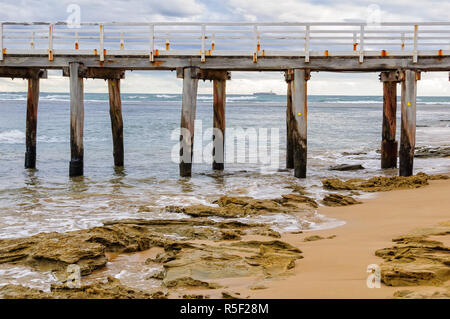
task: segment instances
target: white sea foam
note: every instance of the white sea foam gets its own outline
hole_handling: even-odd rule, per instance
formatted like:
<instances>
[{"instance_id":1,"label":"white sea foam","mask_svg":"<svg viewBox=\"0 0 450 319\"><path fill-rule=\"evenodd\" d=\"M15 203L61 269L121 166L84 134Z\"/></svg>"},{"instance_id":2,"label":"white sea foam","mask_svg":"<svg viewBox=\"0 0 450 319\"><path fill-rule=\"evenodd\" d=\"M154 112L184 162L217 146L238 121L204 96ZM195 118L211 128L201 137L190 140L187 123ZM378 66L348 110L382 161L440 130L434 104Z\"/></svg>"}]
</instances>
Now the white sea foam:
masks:
<instances>
[{"instance_id":1,"label":"white sea foam","mask_svg":"<svg viewBox=\"0 0 450 319\"><path fill-rule=\"evenodd\" d=\"M164 98L168 99L170 98L174 98L175 96L164 94L157 94L156 97L159 98Z\"/></svg>"},{"instance_id":2,"label":"white sea foam","mask_svg":"<svg viewBox=\"0 0 450 319\"><path fill-rule=\"evenodd\" d=\"M9 284L17 285L21 285L42 290L48 292L50 291L50 285L57 282L57 279L52 272L38 272L34 271L27 267L22 266L10 265L5 265L0 265L0 287Z\"/></svg>"},{"instance_id":3,"label":"white sea foam","mask_svg":"<svg viewBox=\"0 0 450 319\"><path fill-rule=\"evenodd\" d=\"M25 139L25 133L19 130L13 129L15 130L11 130L0 132L0 143L11 144L23 143Z\"/></svg>"}]
</instances>

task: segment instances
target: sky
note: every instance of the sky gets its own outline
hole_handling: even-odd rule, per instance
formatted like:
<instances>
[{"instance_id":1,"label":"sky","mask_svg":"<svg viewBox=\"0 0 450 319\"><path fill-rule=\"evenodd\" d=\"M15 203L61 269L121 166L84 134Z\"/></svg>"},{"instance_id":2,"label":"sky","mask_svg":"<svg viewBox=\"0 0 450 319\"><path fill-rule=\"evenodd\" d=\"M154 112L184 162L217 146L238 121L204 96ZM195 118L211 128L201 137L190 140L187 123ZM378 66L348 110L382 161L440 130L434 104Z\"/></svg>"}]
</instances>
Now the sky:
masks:
<instances>
[{"instance_id":1,"label":"sky","mask_svg":"<svg viewBox=\"0 0 450 319\"><path fill-rule=\"evenodd\" d=\"M71 3L80 6L81 22L99 22L122 21L150 22L171 21L200 22L323 22L365 21L371 9L378 8L381 22L449 21L450 0L395 0L366 1L304 0L209 0L150 0L144 1L132 0L128 1L116 0L46 0L2 0L0 4L0 21L30 22L35 21L65 21L71 13L67 11ZM352 95L382 95L382 87L377 73L337 73L322 72L312 73L308 86L309 94ZM182 80L176 78L175 72L163 71L135 71L126 73L126 78L121 84L122 93L181 93ZM286 85L282 72L233 72L231 81L227 81L227 93L248 94L257 91L271 91L281 94L286 93ZM418 95L450 96L450 84L447 73L436 72L434 73L422 73L422 79L418 84ZM60 71L50 71L48 79L41 81L41 91L52 92L68 92L69 86L68 79L62 77ZM0 91L26 91L26 85L24 80L0 78ZM91 80L85 82L85 92L107 92L107 86L104 80ZM199 93L212 93L211 82L199 83Z\"/></svg>"}]
</instances>

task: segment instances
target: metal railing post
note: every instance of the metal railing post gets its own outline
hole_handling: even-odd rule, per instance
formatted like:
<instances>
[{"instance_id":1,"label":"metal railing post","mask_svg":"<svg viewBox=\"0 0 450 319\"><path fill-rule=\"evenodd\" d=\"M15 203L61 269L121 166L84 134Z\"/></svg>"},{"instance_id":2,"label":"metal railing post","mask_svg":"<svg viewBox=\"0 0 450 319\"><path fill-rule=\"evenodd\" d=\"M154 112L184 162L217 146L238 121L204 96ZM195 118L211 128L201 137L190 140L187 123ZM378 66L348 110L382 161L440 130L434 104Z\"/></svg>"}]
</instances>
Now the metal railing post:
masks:
<instances>
[{"instance_id":1,"label":"metal railing post","mask_svg":"<svg viewBox=\"0 0 450 319\"><path fill-rule=\"evenodd\" d=\"M359 59L359 63L363 63L364 57L364 27L363 23L360 27L360 42Z\"/></svg>"},{"instance_id":2,"label":"metal railing post","mask_svg":"<svg viewBox=\"0 0 450 319\"><path fill-rule=\"evenodd\" d=\"M150 25L150 57L149 55L150 62L154 62L154 52L155 54L154 47L154 24Z\"/></svg>"},{"instance_id":3,"label":"metal railing post","mask_svg":"<svg viewBox=\"0 0 450 319\"><path fill-rule=\"evenodd\" d=\"M256 63L258 58L258 52L260 47L259 40L257 24L253 26L254 40L254 45L255 49L253 55L253 62Z\"/></svg>"},{"instance_id":4,"label":"metal railing post","mask_svg":"<svg viewBox=\"0 0 450 319\"><path fill-rule=\"evenodd\" d=\"M49 25L48 42L48 57L49 61L53 61L53 24L51 24Z\"/></svg>"},{"instance_id":5,"label":"metal railing post","mask_svg":"<svg viewBox=\"0 0 450 319\"><path fill-rule=\"evenodd\" d=\"M205 24L202 24L201 29L202 36L201 37L201 62L205 62L206 61L205 56L205 42L206 32L206 28Z\"/></svg>"},{"instance_id":6,"label":"metal railing post","mask_svg":"<svg viewBox=\"0 0 450 319\"><path fill-rule=\"evenodd\" d=\"M306 26L305 43L305 63L309 63L310 54L309 50L310 42L310 26L308 25Z\"/></svg>"},{"instance_id":7,"label":"metal railing post","mask_svg":"<svg viewBox=\"0 0 450 319\"><path fill-rule=\"evenodd\" d=\"M3 56L3 23L0 23L0 61L2 61L4 57Z\"/></svg>"},{"instance_id":8,"label":"metal railing post","mask_svg":"<svg viewBox=\"0 0 450 319\"><path fill-rule=\"evenodd\" d=\"M100 42L100 61L104 61L104 54L105 56L104 47L104 25L102 24L100 24L100 30L99 34Z\"/></svg>"},{"instance_id":9,"label":"metal railing post","mask_svg":"<svg viewBox=\"0 0 450 319\"><path fill-rule=\"evenodd\" d=\"M418 24L414 25L414 31L413 54L413 63L417 63L418 57Z\"/></svg>"}]
</instances>

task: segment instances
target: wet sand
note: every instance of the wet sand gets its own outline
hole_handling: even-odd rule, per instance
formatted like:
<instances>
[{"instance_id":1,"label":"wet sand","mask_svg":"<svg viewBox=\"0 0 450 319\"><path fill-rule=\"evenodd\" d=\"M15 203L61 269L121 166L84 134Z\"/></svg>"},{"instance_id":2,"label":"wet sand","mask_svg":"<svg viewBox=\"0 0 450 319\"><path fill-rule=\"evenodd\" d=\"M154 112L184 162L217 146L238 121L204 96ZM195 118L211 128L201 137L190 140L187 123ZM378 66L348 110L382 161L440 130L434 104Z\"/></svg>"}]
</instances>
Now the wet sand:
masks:
<instances>
[{"instance_id":1,"label":"wet sand","mask_svg":"<svg viewBox=\"0 0 450 319\"><path fill-rule=\"evenodd\" d=\"M294 275L284 280L278 280L264 283L267 289L257 290L250 290L246 288L239 288L232 290L238 292L243 296L249 296L253 298L392 298L395 291L405 289L424 292L440 288L420 286L414 287L391 287L381 284L381 288L368 288L366 282L368 275L367 266L371 264L380 264L383 260L375 255L375 250L393 246L392 239L397 236L408 233L416 228L433 226L442 221L450 220L450 180L430 181L430 185L422 188L409 190L398 190L376 194L376 198L363 200L363 204L344 207L319 207L319 213L346 221L345 225L334 229L306 232L302 234L284 234L281 239L303 250L304 259L298 260L294 269ZM334 239L325 239L316 241L304 242L304 238L313 235L325 237L336 235Z\"/></svg>"}]
</instances>

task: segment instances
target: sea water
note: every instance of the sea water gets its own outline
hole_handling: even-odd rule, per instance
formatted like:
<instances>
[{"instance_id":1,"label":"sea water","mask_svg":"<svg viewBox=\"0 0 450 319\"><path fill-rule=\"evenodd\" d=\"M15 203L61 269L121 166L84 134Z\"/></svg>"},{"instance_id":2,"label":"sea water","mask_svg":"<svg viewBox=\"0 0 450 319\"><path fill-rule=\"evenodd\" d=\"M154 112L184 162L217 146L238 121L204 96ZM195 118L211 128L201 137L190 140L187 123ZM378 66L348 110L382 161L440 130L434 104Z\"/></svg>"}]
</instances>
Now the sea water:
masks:
<instances>
[{"instance_id":1,"label":"sea water","mask_svg":"<svg viewBox=\"0 0 450 319\"><path fill-rule=\"evenodd\" d=\"M320 199L324 194L320 180L329 177L348 178L398 174L396 169L381 170L379 150L381 140L382 96L308 96L308 170L306 179L294 179L292 170L285 171L286 142L286 96L228 95L226 107L226 130L236 129L263 128L279 131L279 155L277 168L265 169L264 163L226 163L224 174L213 174L210 162L194 163L192 178L180 178L177 163L172 160L173 151L177 152L176 129L180 126L181 94L122 94L125 154L125 169L115 169L113 163L108 94L85 94L84 158L84 177L69 179L68 172L70 156L69 93L40 93L37 136L37 170L24 170L26 93L0 93L0 238L11 238L28 236L41 232L62 232L98 226L105 220L128 218L183 218L188 216L166 212L163 208L167 205L209 204L223 194L264 198L274 198L290 192L289 185L296 184L307 187L313 197ZM450 146L450 97L418 97L416 146ZM340 222L321 216L306 215L303 223L278 215L260 217L258 221L273 225L278 231L303 229L305 224L310 229L338 226ZM414 172L438 173L450 171L450 158L415 158ZM199 95L196 116L204 131L213 125L212 95ZM329 171L329 166L343 163L364 165L364 170L347 172ZM206 144L210 142L207 135L196 137L195 144ZM400 117L398 118L397 140L399 136Z\"/></svg>"}]
</instances>

